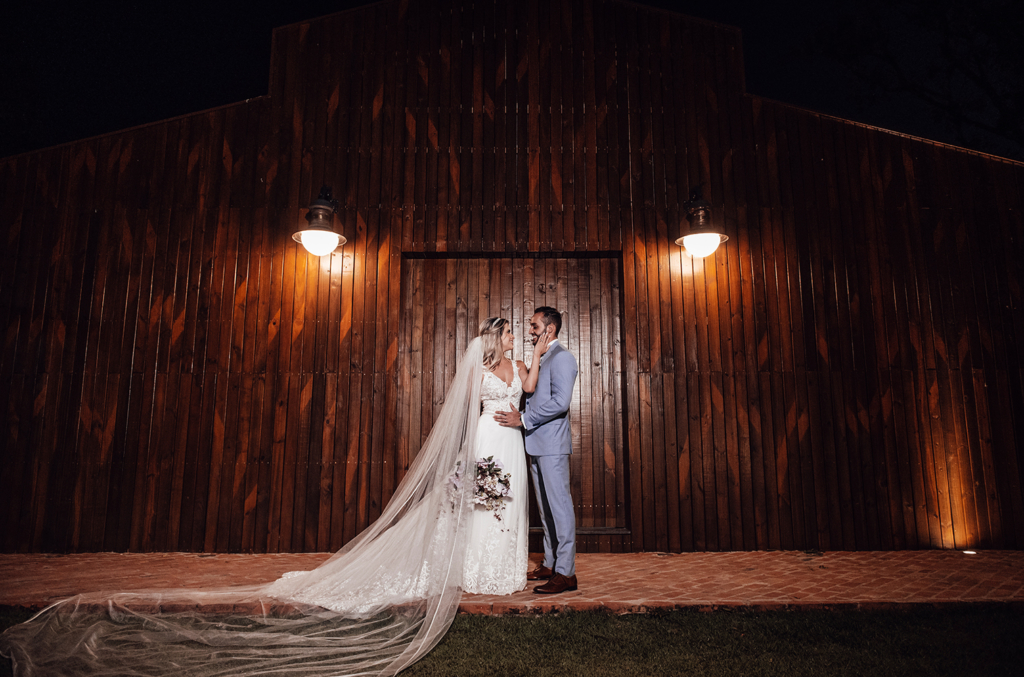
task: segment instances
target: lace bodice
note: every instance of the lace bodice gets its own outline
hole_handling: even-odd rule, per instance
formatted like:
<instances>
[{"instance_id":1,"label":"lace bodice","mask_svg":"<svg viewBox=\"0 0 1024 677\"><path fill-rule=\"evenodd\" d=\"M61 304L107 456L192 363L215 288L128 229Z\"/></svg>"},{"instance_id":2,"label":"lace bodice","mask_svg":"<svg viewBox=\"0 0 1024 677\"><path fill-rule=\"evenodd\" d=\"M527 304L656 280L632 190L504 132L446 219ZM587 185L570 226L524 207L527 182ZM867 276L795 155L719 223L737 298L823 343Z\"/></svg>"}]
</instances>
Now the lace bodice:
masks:
<instances>
[{"instance_id":1,"label":"lace bodice","mask_svg":"<svg viewBox=\"0 0 1024 677\"><path fill-rule=\"evenodd\" d=\"M518 409L523 392L518 366L513 363L513 378L510 386L493 372L485 370L481 390L482 413L492 415L499 410L510 411L510 404Z\"/></svg>"}]
</instances>

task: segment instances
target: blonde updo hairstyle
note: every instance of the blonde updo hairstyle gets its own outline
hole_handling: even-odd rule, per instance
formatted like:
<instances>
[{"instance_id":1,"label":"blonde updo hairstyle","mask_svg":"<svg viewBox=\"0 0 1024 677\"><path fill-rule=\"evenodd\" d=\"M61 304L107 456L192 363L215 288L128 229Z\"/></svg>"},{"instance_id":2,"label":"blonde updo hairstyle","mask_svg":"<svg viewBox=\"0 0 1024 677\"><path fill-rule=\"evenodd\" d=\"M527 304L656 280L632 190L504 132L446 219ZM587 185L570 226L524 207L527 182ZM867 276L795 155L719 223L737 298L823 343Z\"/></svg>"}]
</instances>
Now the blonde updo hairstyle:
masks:
<instances>
[{"instance_id":1,"label":"blonde updo hairstyle","mask_svg":"<svg viewBox=\"0 0 1024 677\"><path fill-rule=\"evenodd\" d=\"M502 349L502 336L506 327L509 323L507 319L494 317L483 321L479 328L483 354L483 365L485 369L492 370L500 363L504 353Z\"/></svg>"}]
</instances>

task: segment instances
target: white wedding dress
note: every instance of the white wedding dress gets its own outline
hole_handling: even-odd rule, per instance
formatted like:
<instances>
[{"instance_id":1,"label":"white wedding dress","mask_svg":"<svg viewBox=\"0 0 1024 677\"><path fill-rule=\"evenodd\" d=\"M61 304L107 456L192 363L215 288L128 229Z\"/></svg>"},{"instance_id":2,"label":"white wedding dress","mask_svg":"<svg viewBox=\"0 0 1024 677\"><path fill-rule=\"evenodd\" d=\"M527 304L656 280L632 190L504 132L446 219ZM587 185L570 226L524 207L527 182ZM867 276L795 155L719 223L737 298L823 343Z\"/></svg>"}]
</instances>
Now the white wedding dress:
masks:
<instances>
[{"instance_id":1,"label":"white wedding dress","mask_svg":"<svg viewBox=\"0 0 1024 677\"><path fill-rule=\"evenodd\" d=\"M468 344L435 424L380 517L315 571L297 573L267 584L216 589L174 589L104 592L80 595L51 605L28 621L0 633L0 656L12 659L15 675L82 675L114 677L168 675L212 676L275 675L393 675L429 651L445 634L458 609L461 592L514 592L525 587L527 551L526 464L521 432L499 427L492 417L495 410L517 402L523 389L516 373L511 387L483 371L481 342L478 337ZM492 455L500 459L511 476L512 494L499 521L489 512L474 506L472 481L451 482L458 468L475 468L476 459Z\"/></svg>"},{"instance_id":2,"label":"white wedding dress","mask_svg":"<svg viewBox=\"0 0 1024 677\"><path fill-rule=\"evenodd\" d=\"M491 457L502 463L505 472L510 474L511 497L506 501L499 521L493 512L480 505L475 506L470 519L462 589L468 593L504 595L525 589L527 583L528 553L528 503L527 466L523 437L520 430L501 426L492 418L497 411L510 411L512 406L518 408L523 392L519 370L515 367L511 386L491 371L485 371L481 387L482 412L477 427L477 452L480 457Z\"/></svg>"}]
</instances>

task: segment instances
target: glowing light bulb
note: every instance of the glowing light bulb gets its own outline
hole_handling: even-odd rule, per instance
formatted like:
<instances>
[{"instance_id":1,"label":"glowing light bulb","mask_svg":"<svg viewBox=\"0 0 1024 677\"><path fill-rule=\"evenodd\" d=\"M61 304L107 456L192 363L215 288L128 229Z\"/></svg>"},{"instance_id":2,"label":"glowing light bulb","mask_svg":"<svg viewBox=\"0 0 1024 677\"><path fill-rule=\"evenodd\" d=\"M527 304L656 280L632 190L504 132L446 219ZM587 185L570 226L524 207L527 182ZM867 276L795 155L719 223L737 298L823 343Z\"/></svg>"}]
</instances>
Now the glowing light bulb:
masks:
<instances>
[{"instance_id":1,"label":"glowing light bulb","mask_svg":"<svg viewBox=\"0 0 1024 677\"><path fill-rule=\"evenodd\" d=\"M324 256L333 252L340 244L340 236L336 233L332 231L316 229L303 231L299 232L299 240L303 247L310 253L316 256Z\"/></svg>"},{"instance_id":2,"label":"glowing light bulb","mask_svg":"<svg viewBox=\"0 0 1024 677\"><path fill-rule=\"evenodd\" d=\"M684 248L692 256L702 258L714 253L723 240L722 235L715 233L699 233L684 236L682 239Z\"/></svg>"}]
</instances>

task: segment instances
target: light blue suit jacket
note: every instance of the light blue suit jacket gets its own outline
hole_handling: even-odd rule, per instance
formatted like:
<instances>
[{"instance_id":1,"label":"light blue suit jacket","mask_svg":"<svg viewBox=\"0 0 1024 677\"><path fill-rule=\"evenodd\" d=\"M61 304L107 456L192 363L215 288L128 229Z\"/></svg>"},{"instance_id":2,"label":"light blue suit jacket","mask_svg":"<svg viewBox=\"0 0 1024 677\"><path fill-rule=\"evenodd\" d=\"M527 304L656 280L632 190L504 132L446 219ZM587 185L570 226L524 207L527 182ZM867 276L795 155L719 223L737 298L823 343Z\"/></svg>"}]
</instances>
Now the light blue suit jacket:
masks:
<instances>
[{"instance_id":1,"label":"light blue suit jacket","mask_svg":"<svg viewBox=\"0 0 1024 677\"><path fill-rule=\"evenodd\" d=\"M527 453L532 456L542 456L572 453L572 434L568 415L573 391L578 372L578 367L575 357L558 342L541 359L541 366L535 391L528 394L522 417L522 423L525 430L525 445Z\"/></svg>"}]
</instances>

